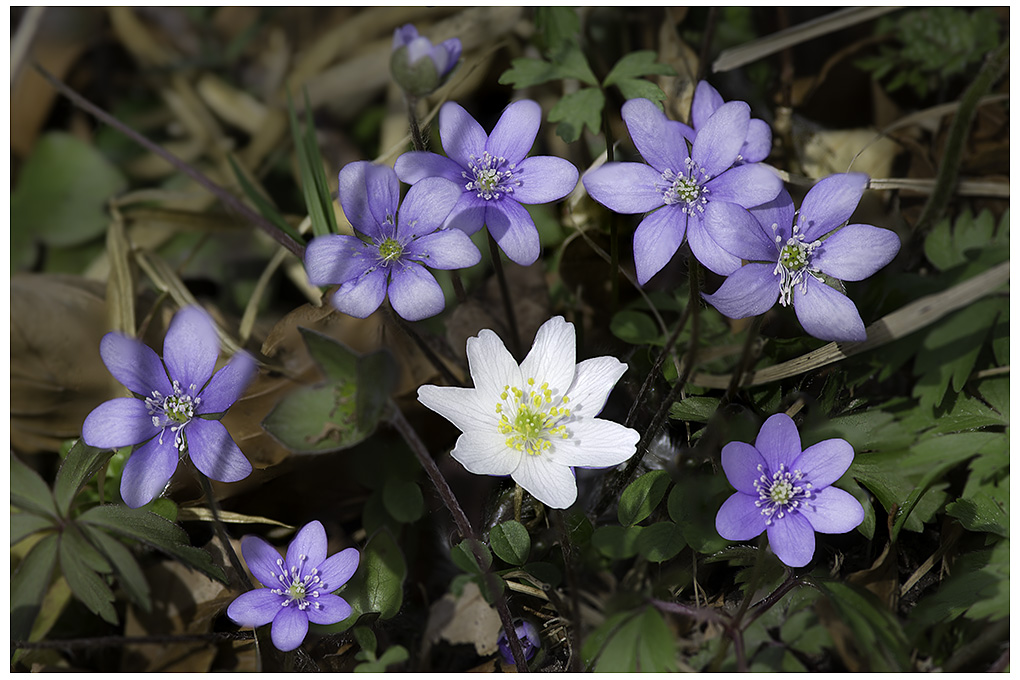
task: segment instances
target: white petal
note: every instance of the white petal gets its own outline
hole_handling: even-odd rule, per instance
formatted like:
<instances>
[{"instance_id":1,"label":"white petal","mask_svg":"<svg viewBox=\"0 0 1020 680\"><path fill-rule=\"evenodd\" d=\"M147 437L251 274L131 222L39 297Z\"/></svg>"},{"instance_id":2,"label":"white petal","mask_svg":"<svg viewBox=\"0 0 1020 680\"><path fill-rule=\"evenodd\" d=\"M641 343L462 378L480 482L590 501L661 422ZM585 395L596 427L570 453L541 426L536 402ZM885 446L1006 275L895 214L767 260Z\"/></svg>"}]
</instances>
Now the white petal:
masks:
<instances>
[{"instance_id":1,"label":"white petal","mask_svg":"<svg viewBox=\"0 0 1020 680\"><path fill-rule=\"evenodd\" d=\"M559 464L573 467L602 468L617 465L633 456L640 436L638 432L615 422L596 418L588 418L566 426L571 435L566 439L553 439L554 449L552 455Z\"/></svg>"},{"instance_id":2,"label":"white petal","mask_svg":"<svg viewBox=\"0 0 1020 680\"><path fill-rule=\"evenodd\" d=\"M477 474L503 476L512 474L518 469L524 454L506 446L506 437L493 430L487 431L478 431L466 432L459 437L451 456L460 463L470 472Z\"/></svg>"},{"instance_id":3,"label":"white petal","mask_svg":"<svg viewBox=\"0 0 1020 680\"><path fill-rule=\"evenodd\" d=\"M553 455L544 453L539 455L523 455L519 465L512 475L513 479L538 500L550 507L564 509L573 504L577 495L576 481L572 470L568 467L557 463Z\"/></svg>"},{"instance_id":4,"label":"white petal","mask_svg":"<svg viewBox=\"0 0 1020 680\"><path fill-rule=\"evenodd\" d=\"M447 419L463 432L476 431L495 431L498 421L494 404L483 403L479 398L477 390L471 388L449 387L442 387L431 385L422 385L418 391L418 400L425 406Z\"/></svg>"},{"instance_id":5,"label":"white petal","mask_svg":"<svg viewBox=\"0 0 1020 680\"><path fill-rule=\"evenodd\" d=\"M499 396L503 391L505 385L522 387L520 368L499 337L491 330L483 329L478 336L467 339L466 349L471 375L480 403L491 403L493 408L501 400Z\"/></svg>"},{"instance_id":6,"label":"white petal","mask_svg":"<svg viewBox=\"0 0 1020 680\"><path fill-rule=\"evenodd\" d=\"M619 379L627 369L627 365L612 357L606 356L588 359L577 365L575 378L567 393L570 400L567 406L575 416L593 417L599 414L604 406L609 394Z\"/></svg>"},{"instance_id":7,"label":"white petal","mask_svg":"<svg viewBox=\"0 0 1020 680\"><path fill-rule=\"evenodd\" d=\"M576 358L575 350L576 346L574 325L557 316L548 320L539 328L531 350L520 366L522 377L526 380L533 378L538 386L547 381L554 396L563 396L574 381L575 376Z\"/></svg>"}]
</instances>

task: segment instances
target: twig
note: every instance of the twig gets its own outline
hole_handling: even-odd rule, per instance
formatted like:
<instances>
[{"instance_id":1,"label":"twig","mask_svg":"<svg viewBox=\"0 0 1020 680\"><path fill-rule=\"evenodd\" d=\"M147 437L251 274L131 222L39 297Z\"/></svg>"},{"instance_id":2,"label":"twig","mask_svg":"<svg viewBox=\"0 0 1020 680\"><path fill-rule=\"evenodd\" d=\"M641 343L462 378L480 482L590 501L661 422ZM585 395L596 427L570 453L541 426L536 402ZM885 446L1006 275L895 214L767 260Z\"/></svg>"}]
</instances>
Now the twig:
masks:
<instances>
[{"instance_id":1,"label":"twig","mask_svg":"<svg viewBox=\"0 0 1020 680\"><path fill-rule=\"evenodd\" d=\"M151 644L162 645L196 642L216 642L228 640L254 640L255 632L246 630L234 632L215 632L200 634L137 636L109 636L68 639L44 640L32 642L28 641L11 641L11 647L30 650L37 649L61 649L113 647L132 645L147 645Z\"/></svg>"},{"instance_id":2,"label":"twig","mask_svg":"<svg viewBox=\"0 0 1020 680\"><path fill-rule=\"evenodd\" d=\"M487 228L486 233L492 262L504 304L513 349L513 353L518 360L522 359L519 332L513 305L501 260L500 249L491 233Z\"/></svg>"},{"instance_id":3,"label":"twig","mask_svg":"<svg viewBox=\"0 0 1020 680\"><path fill-rule=\"evenodd\" d=\"M631 426L636 415L638 407L657 376L660 369L666 358L670 355L678 337L683 330L690 315L692 307L688 305L685 309L680 319L672 333L667 339L662 350L657 356L651 368L641 386L623 423L627 428Z\"/></svg>"},{"instance_id":4,"label":"twig","mask_svg":"<svg viewBox=\"0 0 1020 680\"><path fill-rule=\"evenodd\" d=\"M231 564L236 573L244 591L252 590L254 586L229 540L225 527L221 521L219 505L215 498L210 480L200 472L196 470L203 492L209 504L212 515L213 525Z\"/></svg>"},{"instance_id":5,"label":"twig","mask_svg":"<svg viewBox=\"0 0 1020 680\"><path fill-rule=\"evenodd\" d=\"M411 339L426 358L439 372L450 386L462 387L463 383L459 380L431 348L412 325L399 316L391 307L387 301L384 307L391 320Z\"/></svg>"},{"instance_id":6,"label":"twig","mask_svg":"<svg viewBox=\"0 0 1020 680\"><path fill-rule=\"evenodd\" d=\"M583 670L580 657L581 649L580 629L581 625L581 619L577 580L573 562L569 531L567 527L565 513L561 510L556 510L554 514L560 531L560 544L565 573L570 595L571 624L570 631L571 644L570 669L571 673L579 673Z\"/></svg>"}]
</instances>

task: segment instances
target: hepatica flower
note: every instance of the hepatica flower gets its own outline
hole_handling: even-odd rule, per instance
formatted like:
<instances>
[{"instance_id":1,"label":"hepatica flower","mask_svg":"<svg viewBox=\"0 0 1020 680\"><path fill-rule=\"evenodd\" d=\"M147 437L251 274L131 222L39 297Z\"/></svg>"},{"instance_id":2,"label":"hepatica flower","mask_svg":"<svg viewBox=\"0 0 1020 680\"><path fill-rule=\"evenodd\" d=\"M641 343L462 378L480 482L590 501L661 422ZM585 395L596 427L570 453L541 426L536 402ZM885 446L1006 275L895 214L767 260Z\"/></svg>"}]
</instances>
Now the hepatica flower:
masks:
<instances>
[{"instance_id":1,"label":"hepatica flower","mask_svg":"<svg viewBox=\"0 0 1020 680\"><path fill-rule=\"evenodd\" d=\"M772 200L783 187L779 178L762 165L752 163L733 167L749 134L750 110L746 103L737 101L721 104L697 130L669 119L648 99L631 99L623 105L622 114L635 145L648 164L625 162L608 163L586 174L582 182L592 198L615 212L627 214L648 213L635 230L633 247L638 282L644 284L667 264L686 237L697 260L711 270L725 276L740 268L740 259L723 248L714 238L717 229L745 209Z\"/></svg>"},{"instance_id":2,"label":"hepatica flower","mask_svg":"<svg viewBox=\"0 0 1020 680\"><path fill-rule=\"evenodd\" d=\"M538 629L534 624L526 620L517 620L514 626L514 631L520 642L525 661L530 661L540 649L541 641ZM498 649L504 663L508 665L516 665L510 646L509 640L505 630L501 630L497 639Z\"/></svg>"},{"instance_id":3,"label":"hepatica flower","mask_svg":"<svg viewBox=\"0 0 1020 680\"><path fill-rule=\"evenodd\" d=\"M572 324L557 316L543 324L528 355L519 366L495 333L487 329L467 341L467 354L474 388L423 386L418 389L418 401L455 424L462 432L451 455L471 473L511 477L538 500L553 508L566 508L576 500L577 489L572 467L601 468L616 465L633 456L639 433L612 421L597 418L613 387L627 366L613 357L597 357L575 364L575 332Z\"/></svg>"},{"instance_id":4,"label":"hepatica flower","mask_svg":"<svg viewBox=\"0 0 1020 680\"><path fill-rule=\"evenodd\" d=\"M792 199L784 189L775 200L751 210L749 215L737 215L719 230L718 239L728 250L750 262L729 276L715 293L703 297L725 315L737 319L762 314L779 301L782 306L792 305L801 324L810 335L824 340L843 341L862 341L866 339L865 327L856 307L847 296L823 282L823 275L845 281L858 281L870 276L890 262L899 250L900 240L894 232L866 224L851 224L838 229L853 213L868 182L868 177L860 172L830 176L817 183L805 196L799 215L795 215Z\"/></svg>"},{"instance_id":5,"label":"hepatica flower","mask_svg":"<svg viewBox=\"0 0 1020 680\"><path fill-rule=\"evenodd\" d=\"M309 623L328 625L342 621L351 615L351 607L343 598L332 593L347 583L359 565L359 552L353 548L348 548L327 559L327 538L321 522L312 521L301 529L290 544L285 559L267 542L257 536L245 536L242 541L242 553L250 571L265 587L243 593L230 604L227 610L228 616L239 625L256 627L272 622L271 637L274 646L285 652L295 649L302 643L307 634Z\"/></svg>"},{"instance_id":6,"label":"hepatica flower","mask_svg":"<svg viewBox=\"0 0 1020 680\"><path fill-rule=\"evenodd\" d=\"M753 118L749 121L746 136L734 164L753 163L764 160L769 154L771 150L771 131L767 123L762 120ZM703 128L714 113L724 104L724 100L717 90L706 81L700 81L696 89L692 104L691 115L691 123L696 133Z\"/></svg>"},{"instance_id":7,"label":"hepatica flower","mask_svg":"<svg viewBox=\"0 0 1020 680\"><path fill-rule=\"evenodd\" d=\"M435 90L452 70L459 60L462 52L462 46L459 38L451 38L435 46L426 38L419 35L415 25L407 24L402 27L395 29L391 57L391 71L396 81L411 95L422 96Z\"/></svg>"},{"instance_id":8,"label":"hepatica flower","mask_svg":"<svg viewBox=\"0 0 1020 680\"><path fill-rule=\"evenodd\" d=\"M717 514L716 527L722 538L735 541L748 541L766 531L771 548L783 563L792 567L802 567L812 559L815 548L815 532L830 534L846 533L860 525L864 517L864 510L860 503L848 493L831 485L845 473L853 460L854 452L850 444L841 439L829 439L802 450L798 431L792 419L784 414L776 414L764 423L753 446L742 442L731 442L722 449L722 465L727 478L738 491L724 502Z\"/></svg>"},{"instance_id":9,"label":"hepatica flower","mask_svg":"<svg viewBox=\"0 0 1020 680\"><path fill-rule=\"evenodd\" d=\"M253 468L217 419L241 396L255 373L255 362L244 352L236 353L225 367L213 374L219 351L219 341L212 321L201 308L187 307L175 315L165 336L163 359L141 341L116 333L107 333L100 343L100 355L111 374L137 396L110 400L95 408L84 421L82 434L86 445L102 448L115 448L139 444L124 467L121 484L121 496L129 507L141 507L159 495L175 471L180 457L188 452L197 469L209 478L225 482L238 481L248 476Z\"/></svg>"},{"instance_id":10,"label":"hepatica flower","mask_svg":"<svg viewBox=\"0 0 1020 680\"><path fill-rule=\"evenodd\" d=\"M479 251L464 232L439 229L460 195L460 188L444 178L431 178L411 188L400 205L398 178L391 168L361 161L347 164L339 174L339 199L348 220L366 239L348 235L328 235L313 239L306 249L305 264L309 280L314 285L341 284L331 299L337 310L364 319L377 309L388 294L393 310L405 319L414 321L433 316L442 311L446 303L442 290L429 269L454 269L472 266L480 261Z\"/></svg>"},{"instance_id":11,"label":"hepatica flower","mask_svg":"<svg viewBox=\"0 0 1020 680\"><path fill-rule=\"evenodd\" d=\"M402 181L415 184L429 177L443 177L457 183L463 192L443 226L473 234L485 226L506 255L517 264L529 265L536 261L540 253L539 235L533 220L522 204L539 204L560 200L576 186L578 175L576 168L564 159L548 156L526 157L536 138L541 120L541 108L536 102L524 99L508 106L490 135L458 104L448 101L439 111L440 138L448 158L431 152L408 152L399 157L393 167Z\"/></svg>"}]
</instances>

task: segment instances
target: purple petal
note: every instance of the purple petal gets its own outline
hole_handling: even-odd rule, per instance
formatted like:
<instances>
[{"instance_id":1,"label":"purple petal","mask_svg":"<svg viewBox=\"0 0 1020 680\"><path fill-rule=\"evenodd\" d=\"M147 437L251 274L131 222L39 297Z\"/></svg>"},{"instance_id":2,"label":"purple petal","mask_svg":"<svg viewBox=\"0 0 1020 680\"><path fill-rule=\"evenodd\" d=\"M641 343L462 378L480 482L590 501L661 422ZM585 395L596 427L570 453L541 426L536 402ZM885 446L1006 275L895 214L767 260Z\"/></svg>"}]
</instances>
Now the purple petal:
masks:
<instances>
[{"instance_id":1,"label":"purple petal","mask_svg":"<svg viewBox=\"0 0 1020 680\"><path fill-rule=\"evenodd\" d=\"M177 312L171 323L164 340L164 359L170 378L180 383L181 390L194 395L207 383L213 372L219 353L219 342L213 322L205 311L197 307L186 307Z\"/></svg>"},{"instance_id":2,"label":"purple petal","mask_svg":"<svg viewBox=\"0 0 1020 680\"><path fill-rule=\"evenodd\" d=\"M274 619L271 630L271 638L274 645L279 651L288 652L300 646L307 634L308 628L308 615L299 609L295 604L281 608Z\"/></svg>"},{"instance_id":3,"label":"purple petal","mask_svg":"<svg viewBox=\"0 0 1020 680\"><path fill-rule=\"evenodd\" d=\"M803 200L798 218L801 233L806 241L810 242L827 234L848 220L856 208L868 183L868 175L861 173L848 173L829 176L821 180L811 188Z\"/></svg>"},{"instance_id":4,"label":"purple petal","mask_svg":"<svg viewBox=\"0 0 1020 680\"><path fill-rule=\"evenodd\" d=\"M314 598L311 605L305 609L305 613L310 622L321 625L329 625L337 623L349 617L352 611L351 606L341 597L330 594L320 594L318 598Z\"/></svg>"},{"instance_id":5,"label":"purple petal","mask_svg":"<svg viewBox=\"0 0 1020 680\"><path fill-rule=\"evenodd\" d=\"M537 135L542 117L541 107L535 102L530 100L521 100L511 104L505 109L485 144L485 148L494 158L505 158L507 162L513 164L520 163L529 153Z\"/></svg>"},{"instance_id":6,"label":"purple petal","mask_svg":"<svg viewBox=\"0 0 1020 680\"><path fill-rule=\"evenodd\" d=\"M464 169L449 158L431 152L419 151L411 151L403 154L396 159L394 169L400 181L409 184L414 184L423 179L430 177L442 177L458 183L462 188L466 181L463 176Z\"/></svg>"},{"instance_id":7,"label":"purple petal","mask_svg":"<svg viewBox=\"0 0 1020 680\"><path fill-rule=\"evenodd\" d=\"M747 209L769 202L776 198L783 187L781 179L766 166L755 163L733 167L706 183L711 201L723 201L737 204Z\"/></svg>"},{"instance_id":8,"label":"purple petal","mask_svg":"<svg viewBox=\"0 0 1020 680\"><path fill-rule=\"evenodd\" d=\"M357 230L374 239L385 237L379 226L396 216L399 202L399 182L393 168L373 164L367 161L358 161L347 164L340 172L338 178L338 197L345 216Z\"/></svg>"},{"instance_id":9,"label":"purple petal","mask_svg":"<svg viewBox=\"0 0 1020 680\"><path fill-rule=\"evenodd\" d=\"M362 275L368 268L374 264L373 249L371 245L354 236L346 235L325 235L314 239L306 246L304 261L309 282L315 285L341 284Z\"/></svg>"},{"instance_id":10,"label":"purple petal","mask_svg":"<svg viewBox=\"0 0 1020 680\"><path fill-rule=\"evenodd\" d=\"M821 247L812 255L811 263L827 275L845 281L860 281L872 275L891 261L899 251L900 239L894 232L869 225L853 224L842 228L823 242Z\"/></svg>"},{"instance_id":11,"label":"purple petal","mask_svg":"<svg viewBox=\"0 0 1020 680\"><path fill-rule=\"evenodd\" d=\"M429 268L446 270L463 268L477 265L481 258L480 252L468 236L463 231L456 229L444 229L411 241L405 248L405 257L419 261Z\"/></svg>"},{"instance_id":12,"label":"purple petal","mask_svg":"<svg viewBox=\"0 0 1020 680\"><path fill-rule=\"evenodd\" d=\"M744 208L734 203L712 200L705 208L704 223L714 241L726 251L745 260L772 262L777 261L778 251L771 234L764 231L757 219Z\"/></svg>"},{"instance_id":13,"label":"purple petal","mask_svg":"<svg viewBox=\"0 0 1020 680\"><path fill-rule=\"evenodd\" d=\"M460 186L445 178L434 177L424 179L410 188L401 205L398 221L397 237L399 241L406 244L408 240L430 233L441 227L456 204L463 192Z\"/></svg>"},{"instance_id":14,"label":"purple petal","mask_svg":"<svg viewBox=\"0 0 1020 680\"><path fill-rule=\"evenodd\" d=\"M759 206L754 207L748 210L759 222L766 234L774 234L780 236L783 243L792 236L792 229L795 212L793 201L790 195L785 189L781 189L776 198ZM775 224L776 230L771 229Z\"/></svg>"},{"instance_id":15,"label":"purple petal","mask_svg":"<svg viewBox=\"0 0 1020 680\"><path fill-rule=\"evenodd\" d=\"M755 505L757 494L753 496L739 492L730 496L719 509L716 518L716 528L720 536L730 541L748 541L761 534L766 528L765 521L760 508Z\"/></svg>"},{"instance_id":16,"label":"purple petal","mask_svg":"<svg viewBox=\"0 0 1020 680\"><path fill-rule=\"evenodd\" d=\"M419 35L416 27L412 24L407 24L394 30L392 46L392 50L395 50L410 43Z\"/></svg>"},{"instance_id":17,"label":"purple petal","mask_svg":"<svg viewBox=\"0 0 1020 680\"><path fill-rule=\"evenodd\" d=\"M773 474L778 471L780 465L784 465L787 470L792 469L792 463L799 457L802 452L799 433L792 419L788 415L781 413L772 416L766 420L759 432L754 445L765 461L769 472Z\"/></svg>"},{"instance_id":18,"label":"purple petal","mask_svg":"<svg viewBox=\"0 0 1020 680\"><path fill-rule=\"evenodd\" d=\"M323 561L318 568L322 592L333 593L347 583L356 571L361 557L355 548L348 548Z\"/></svg>"},{"instance_id":19,"label":"purple petal","mask_svg":"<svg viewBox=\"0 0 1020 680\"><path fill-rule=\"evenodd\" d=\"M836 487L829 487L815 492L813 499L803 506L803 515L808 520L815 531L828 534L836 534L850 532L864 521L864 510L860 502L850 494Z\"/></svg>"},{"instance_id":20,"label":"purple petal","mask_svg":"<svg viewBox=\"0 0 1020 680\"><path fill-rule=\"evenodd\" d=\"M750 108L745 102L731 101L720 106L698 131L692 147L692 159L711 177L715 177L732 166L746 137L750 118Z\"/></svg>"},{"instance_id":21,"label":"purple petal","mask_svg":"<svg viewBox=\"0 0 1020 680\"><path fill-rule=\"evenodd\" d=\"M798 318L805 331L816 338L833 341L864 341L867 336L863 322L855 305L849 298L807 274L804 279L806 283L806 291L798 284L794 289L793 304Z\"/></svg>"},{"instance_id":22,"label":"purple petal","mask_svg":"<svg viewBox=\"0 0 1020 680\"><path fill-rule=\"evenodd\" d=\"M691 121L696 131L706 123L709 118L724 102L722 97L715 88L706 81L703 80L698 83L693 99L691 113Z\"/></svg>"},{"instance_id":23,"label":"purple petal","mask_svg":"<svg viewBox=\"0 0 1020 680\"><path fill-rule=\"evenodd\" d=\"M345 282L333 295L332 302L335 308L339 311L357 318L365 318L377 310L385 297L388 283L387 268L379 267L366 273L357 279Z\"/></svg>"},{"instance_id":24,"label":"purple petal","mask_svg":"<svg viewBox=\"0 0 1020 680\"><path fill-rule=\"evenodd\" d=\"M552 508L565 509L575 502L577 494L576 481L572 469L556 463L551 455L523 455L517 468L511 475L514 480L539 501Z\"/></svg>"},{"instance_id":25,"label":"purple petal","mask_svg":"<svg viewBox=\"0 0 1020 680\"><path fill-rule=\"evenodd\" d=\"M625 214L634 214L647 212L664 205L663 191L655 186L661 179L661 174L648 165L637 163L624 163L610 162L582 176L582 182L590 197L615 212Z\"/></svg>"},{"instance_id":26,"label":"purple petal","mask_svg":"<svg viewBox=\"0 0 1020 680\"><path fill-rule=\"evenodd\" d=\"M282 559L280 553L271 545L260 537L248 535L242 538L241 546L242 554L249 569L258 581L268 588L275 588L281 585L280 577L286 567L281 564Z\"/></svg>"},{"instance_id":27,"label":"purple petal","mask_svg":"<svg viewBox=\"0 0 1020 680\"><path fill-rule=\"evenodd\" d=\"M520 365L521 376L524 381L534 380L535 385L548 384L553 396L558 398L564 395L574 380L576 372L576 338L574 324L565 321L562 316L555 316L546 321L538 330L530 350Z\"/></svg>"},{"instance_id":28,"label":"purple petal","mask_svg":"<svg viewBox=\"0 0 1020 680\"><path fill-rule=\"evenodd\" d=\"M152 349L138 340L114 332L105 334L100 344L100 353L104 363L112 375L122 384L134 393L147 397L155 390L166 396L173 392L162 361Z\"/></svg>"},{"instance_id":29,"label":"purple petal","mask_svg":"<svg viewBox=\"0 0 1020 680\"><path fill-rule=\"evenodd\" d=\"M779 282L773 271L773 265L757 263L752 263L743 266L729 276L714 294L703 294L704 299L714 306L723 315L732 319L741 319L759 315L771 309L779 297Z\"/></svg>"},{"instance_id":30,"label":"purple petal","mask_svg":"<svg viewBox=\"0 0 1020 680\"><path fill-rule=\"evenodd\" d=\"M446 53L446 63L443 69L441 69L439 75L441 77L455 66L460 59L462 52L462 46L461 41L457 38L451 38L442 42L437 49L440 48Z\"/></svg>"},{"instance_id":31,"label":"purple petal","mask_svg":"<svg viewBox=\"0 0 1020 680\"><path fill-rule=\"evenodd\" d=\"M561 158L549 156L538 156L524 159L515 171L515 177L521 182L521 186L515 188L513 198L522 204L540 204L559 200L569 194L576 186L578 179L578 172L572 163Z\"/></svg>"},{"instance_id":32,"label":"purple petal","mask_svg":"<svg viewBox=\"0 0 1020 680\"><path fill-rule=\"evenodd\" d=\"M757 497L758 493L755 483L761 476L765 465L765 461L756 449L748 443L733 441L724 446L721 453L721 462L728 481L737 491Z\"/></svg>"},{"instance_id":33,"label":"purple petal","mask_svg":"<svg viewBox=\"0 0 1020 680\"><path fill-rule=\"evenodd\" d=\"M224 368L215 373L209 383L200 395L202 400L196 411L198 415L223 413L242 396L257 372L257 368L254 359L246 352L241 351L235 354Z\"/></svg>"},{"instance_id":34,"label":"purple petal","mask_svg":"<svg viewBox=\"0 0 1020 680\"><path fill-rule=\"evenodd\" d=\"M121 484L121 496L127 506L133 508L141 507L159 496L176 470L179 458L179 453L174 444L173 434L166 432L161 444L159 436L153 438L138 448L132 453L124 467Z\"/></svg>"},{"instance_id":35,"label":"purple petal","mask_svg":"<svg viewBox=\"0 0 1020 680\"><path fill-rule=\"evenodd\" d=\"M772 144L772 135L770 127L765 121L758 119L750 119L747 137L740 151L740 157L744 163L756 163L766 159L771 152Z\"/></svg>"},{"instance_id":36,"label":"purple petal","mask_svg":"<svg viewBox=\"0 0 1020 680\"><path fill-rule=\"evenodd\" d=\"M791 467L802 472L806 481L812 484L816 490L827 487L835 482L849 469L854 457L853 447L845 440L834 438L817 443L805 449L793 463Z\"/></svg>"},{"instance_id":37,"label":"purple petal","mask_svg":"<svg viewBox=\"0 0 1020 680\"><path fill-rule=\"evenodd\" d=\"M480 230L485 225L485 213L489 202L479 197L474 193L465 191L461 195L444 224L444 228L459 230L470 236Z\"/></svg>"},{"instance_id":38,"label":"purple petal","mask_svg":"<svg viewBox=\"0 0 1020 680\"><path fill-rule=\"evenodd\" d=\"M688 219L688 229L687 240L694 255L701 264L717 274L727 276L738 270L741 266L741 259L723 249L711 236L703 218L699 215Z\"/></svg>"},{"instance_id":39,"label":"purple petal","mask_svg":"<svg viewBox=\"0 0 1020 680\"><path fill-rule=\"evenodd\" d=\"M678 206L666 206L645 216L635 231L633 246L637 279L642 286L664 267L672 258L677 250L683 242L687 226L687 216Z\"/></svg>"},{"instance_id":40,"label":"purple petal","mask_svg":"<svg viewBox=\"0 0 1020 680\"><path fill-rule=\"evenodd\" d=\"M153 425L152 417L143 401L136 398L126 397L115 399L102 403L87 416L82 427L82 435L86 444L99 448L116 448L140 443L157 434L160 428Z\"/></svg>"},{"instance_id":41,"label":"purple petal","mask_svg":"<svg viewBox=\"0 0 1020 680\"><path fill-rule=\"evenodd\" d=\"M481 157L486 147L487 137L484 130L470 114L462 107L454 102L447 102L441 107L439 115L440 132L443 148L448 157L464 168L468 167L472 156Z\"/></svg>"},{"instance_id":42,"label":"purple petal","mask_svg":"<svg viewBox=\"0 0 1020 680\"><path fill-rule=\"evenodd\" d=\"M234 482L245 478L252 472L252 466L234 442L220 421L195 418L185 428L188 445L188 453L197 468L208 478L223 482Z\"/></svg>"},{"instance_id":43,"label":"purple petal","mask_svg":"<svg viewBox=\"0 0 1020 680\"><path fill-rule=\"evenodd\" d=\"M593 417L598 415L603 408L611 391L619 379L627 371L627 366L614 357L604 356L585 360L577 364L574 379L567 392L570 399L570 411L578 417Z\"/></svg>"},{"instance_id":44,"label":"purple petal","mask_svg":"<svg viewBox=\"0 0 1020 680\"><path fill-rule=\"evenodd\" d=\"M792 567L802 567L809 563L814 555L815 545L814 530L806 518L798 512L794 512L780 519L775 519L767 528L768 539L773 551L785 565Z\"/></svg>"},{"instance_id":45,"label":"purple petal","mask_svg":"<svg viewBox=\"0 0 1020 680\"><path fill-rule=\"evenodd\" d=\"M412 65L422 58L427 56L433 50L432 45L430 40L424 37L416 37L407 44L408 51L407 54L408 62Z\"/></svg>"},{"instance_id":46,"label":"purple petal","mask_svg":"<svg viewBox=\"0 0 1020 680\"><path fill-rule=\"evenodd\" d=\"M677 172L681 171L688 156L687 146L683 134L685 126L669 120L663 112L650 99L636 98L626 102L622 108L621 113L636 147L646 161L660 174L667 169Z\"/></svg>"},{"instance_id":47,"label":"purple petal","mask_svg":"<svg viewBox=\"0 0 1020 680\"><path fill-rule=\"evenodd\" d=\"M284 596L272 593L269 588L261 588L243 593L228 606L227 614L237 625L256 627L264 625L271 622L281 609L281 604L285 600Z\"/></svg>"},{"instance_id":48,"label":"purple petal","mask_svg":"<svg viewBox=\"0 0 1020 680\"><path fill-rule=\"evenodd\" d=\"M485 214L485 221L491 235L509 259L523 266L532 265L538 258L541 251L539 235L533 220L527 210L514 200L505 197L500 200L490 202Z\"/></svg>"},{"instance_id":49,"label":"purple petal","mask_svg":"<svg viewBox=\"0 0 1020 680\"><path fill-rule=\"evenodd\" d=\"M302 527L289 544L285 560L288 568L299 567L299 573L302 577L312 569L323 563L326 559L328 543L326 533L321 523L317 520L313 520Z\"/></svg>"},{"instance_id":50,"label":"purple petal","mask_svg":"<svg viewBox=\"0 0 1020 680\"><path fill-rule=\"evenodd\" d=\"M445 297L441 288L432 274L421 265L414 263L402 263L393 267L389 288L390 303L394 311L403 318L409 321L416 321L434 316L442 312L445 306Z\"/></svg>"}]
</instances>

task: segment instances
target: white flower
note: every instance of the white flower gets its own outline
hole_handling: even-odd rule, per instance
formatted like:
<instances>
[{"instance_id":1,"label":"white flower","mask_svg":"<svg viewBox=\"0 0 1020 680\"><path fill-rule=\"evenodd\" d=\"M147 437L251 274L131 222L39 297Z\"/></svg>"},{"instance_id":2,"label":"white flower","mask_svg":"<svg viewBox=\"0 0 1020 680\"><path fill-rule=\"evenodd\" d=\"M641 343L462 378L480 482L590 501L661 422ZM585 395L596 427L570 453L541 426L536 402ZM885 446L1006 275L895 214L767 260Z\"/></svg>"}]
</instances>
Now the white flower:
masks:
<instances>
[{"instance_id":1,"label":"white flower","mask_svg":"<svg viewBox=\"0 0 1020 680\"><path fill-rule=\"evenodd\" d=\"M455 424L462 432L451 455L471 473L511 477L538 500L553 508L567 508L575 501L578 492L572 467L601 468L617 465L633 455L640 435L634 430L614 422L597 418L613 387L627 366L613 357L597 357L575 364L575 328L561 317L554 317L540 327L531 350L519 367L495 332L484 330L467 341L467 354L474 388L421 386L418 391L418 401Z\"/></svg>"}]
</instances>

